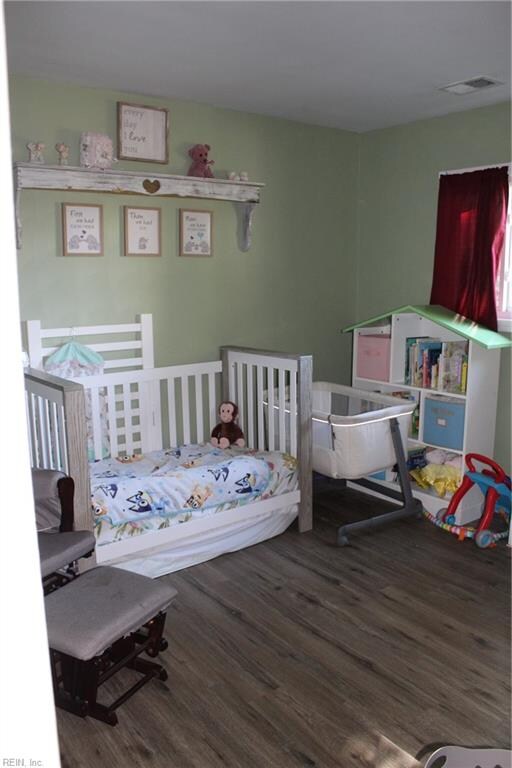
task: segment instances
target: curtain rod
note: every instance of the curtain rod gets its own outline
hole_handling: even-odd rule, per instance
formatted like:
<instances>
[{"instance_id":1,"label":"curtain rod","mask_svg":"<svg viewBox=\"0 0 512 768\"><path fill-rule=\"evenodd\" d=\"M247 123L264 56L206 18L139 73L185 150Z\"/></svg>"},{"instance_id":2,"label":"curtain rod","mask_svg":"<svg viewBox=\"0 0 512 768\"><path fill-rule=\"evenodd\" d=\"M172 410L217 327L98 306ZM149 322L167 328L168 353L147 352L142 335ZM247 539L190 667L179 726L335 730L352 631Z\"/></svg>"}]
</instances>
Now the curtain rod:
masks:
<instances>
[{"instance_id":1,"label":"curtain rod","mask_svg":"<svg viewBox=\"0 0 512 768\"><path fill-rule=\"evenodd\" d=\"M460 174L482 170L487 170L485 169L507 167L510 175L511 171L511 165L510 161L502 163L490 165L486 165L475 167L457 169L439 172L439 176L449 175L456 174Z\"/></svg>"}]
</instances>

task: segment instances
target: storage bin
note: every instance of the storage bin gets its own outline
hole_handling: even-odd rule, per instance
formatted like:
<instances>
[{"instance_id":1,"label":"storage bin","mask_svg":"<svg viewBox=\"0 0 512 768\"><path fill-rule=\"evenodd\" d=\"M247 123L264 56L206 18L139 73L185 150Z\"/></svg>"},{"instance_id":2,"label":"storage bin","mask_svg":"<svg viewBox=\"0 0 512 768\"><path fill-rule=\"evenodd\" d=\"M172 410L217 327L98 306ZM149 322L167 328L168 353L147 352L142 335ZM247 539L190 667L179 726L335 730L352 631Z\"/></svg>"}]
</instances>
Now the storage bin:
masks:
<instances>
[{"instance_id":1,"label":"storage bin","mask_svg":"<svg viewBox=\"0 0 512 768\"><path fill-rule=\"evenodd\" d=\"M452 398L443 398L432 396L426 396L424 405L423 428L423 442L433 445L462 451L463 446L465 407L465 401Z\"/></svg>"},{"instance_id":2,"label":"storage bin","mask_svg":"<svg viewBox=\"0 0 512 768\"><path fill-rule=\"evenodd\" d=\"M391 337L387 335L358 334L357 341L356 375L360 378L382 381L389 381L390 365L390 351Z\"/></svg>"}]
</instances>

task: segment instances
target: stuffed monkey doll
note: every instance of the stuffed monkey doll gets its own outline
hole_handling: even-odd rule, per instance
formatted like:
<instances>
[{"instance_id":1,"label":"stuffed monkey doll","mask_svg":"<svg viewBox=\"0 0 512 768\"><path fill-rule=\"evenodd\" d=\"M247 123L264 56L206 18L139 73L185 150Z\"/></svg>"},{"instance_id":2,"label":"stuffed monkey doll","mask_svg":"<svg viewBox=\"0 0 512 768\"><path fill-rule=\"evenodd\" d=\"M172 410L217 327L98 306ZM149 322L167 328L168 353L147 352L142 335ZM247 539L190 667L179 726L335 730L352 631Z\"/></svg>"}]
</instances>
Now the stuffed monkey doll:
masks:
<instances>
[{"instance_id":1,"label":"stuffed monkey doll","mask_svg":"<svg viewBox=\"0 0 512 768\"><path fill-rule=\"evenodd\" d=\"M214 428L211 435L211 444L216 447L225 448L234 445L241 447L245 446L244 434L236 422L238 415L238 408L236 404L230 401L225 401L220 404L219 409L220 422Z\"/></svg>"}]
</instances>

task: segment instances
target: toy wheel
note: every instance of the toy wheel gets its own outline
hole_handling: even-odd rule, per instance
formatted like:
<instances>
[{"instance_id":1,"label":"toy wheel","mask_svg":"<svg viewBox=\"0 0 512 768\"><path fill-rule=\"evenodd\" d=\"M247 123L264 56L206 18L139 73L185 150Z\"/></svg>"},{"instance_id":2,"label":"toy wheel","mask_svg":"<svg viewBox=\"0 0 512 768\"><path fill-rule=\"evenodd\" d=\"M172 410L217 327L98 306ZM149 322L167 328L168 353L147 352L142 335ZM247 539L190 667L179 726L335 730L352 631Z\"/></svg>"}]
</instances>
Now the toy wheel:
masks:
<instances>
[{"instance_id":1,"label":"toy wheel","mask_svg":"<svg viewBox=\"0 0 512 768\"><path fill-rule=\"evenodd\" d=\"M486 548L492 544L494 540L494 534L488 530L482 530L477 533L474 538L476 545L480 548Z\"/></svg>"},{"instance_id":2,"label":"toy wheel","mask_svg":"<svg viewBox=\"0 0 512 768\"><path fill-rule=\"evenodd\" d=\"M446 518L445 522L450 525L454 525L456 521L455 515L451 514Z\"/></svg>"},{"instance_id":3,"label":"toy wheel","mask_svg":"<svg viewBox=\"0 0 512 768\"><path fill-rule=\"evenodd\" d=\"M440 523L444 522L443 518L448 509L446 506L445 508L439 509L436 514L435 519L437 523Z\"/></svg>"}]
</instances>

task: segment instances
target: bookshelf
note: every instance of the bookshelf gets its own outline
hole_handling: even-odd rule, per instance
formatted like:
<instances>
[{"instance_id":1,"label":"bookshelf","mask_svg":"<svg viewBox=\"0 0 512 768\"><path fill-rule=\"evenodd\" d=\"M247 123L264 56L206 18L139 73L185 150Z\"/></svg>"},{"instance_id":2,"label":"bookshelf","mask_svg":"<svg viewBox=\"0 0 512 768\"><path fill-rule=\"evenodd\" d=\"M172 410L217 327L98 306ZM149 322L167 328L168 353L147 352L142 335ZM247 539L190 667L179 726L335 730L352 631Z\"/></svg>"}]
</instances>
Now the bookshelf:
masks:
<instances>
[{"instance_id":1,"label":"bookshelf","mask_svg":"<svg viewBox=\"0 0 512 768\"><path fill-rule=\"evenodd\" d=\"M501 348L512 346L512 341L503 336L439 306L425 305L407 305L343 329L353 333L353 350L352 385L356 388L396 395L417 401L415 429L410 433L407 448L409 453L423 449L440 449L459 458L465 471L464 457L467 453L474 452L493 457ZM478 517L481 511L482 496L475 487L464 499L457 513L457 524L464 524ZM450 494L442 498L432 489L424 489L415 484L412 489L428 511L435 513L448 505ZM387 471L385 480L378 481L391 489L396 485L392 471ZM415 358L411 349L416 343ZM412 371L415 360L419 368Z\"/></svg>"}]
</instances>

